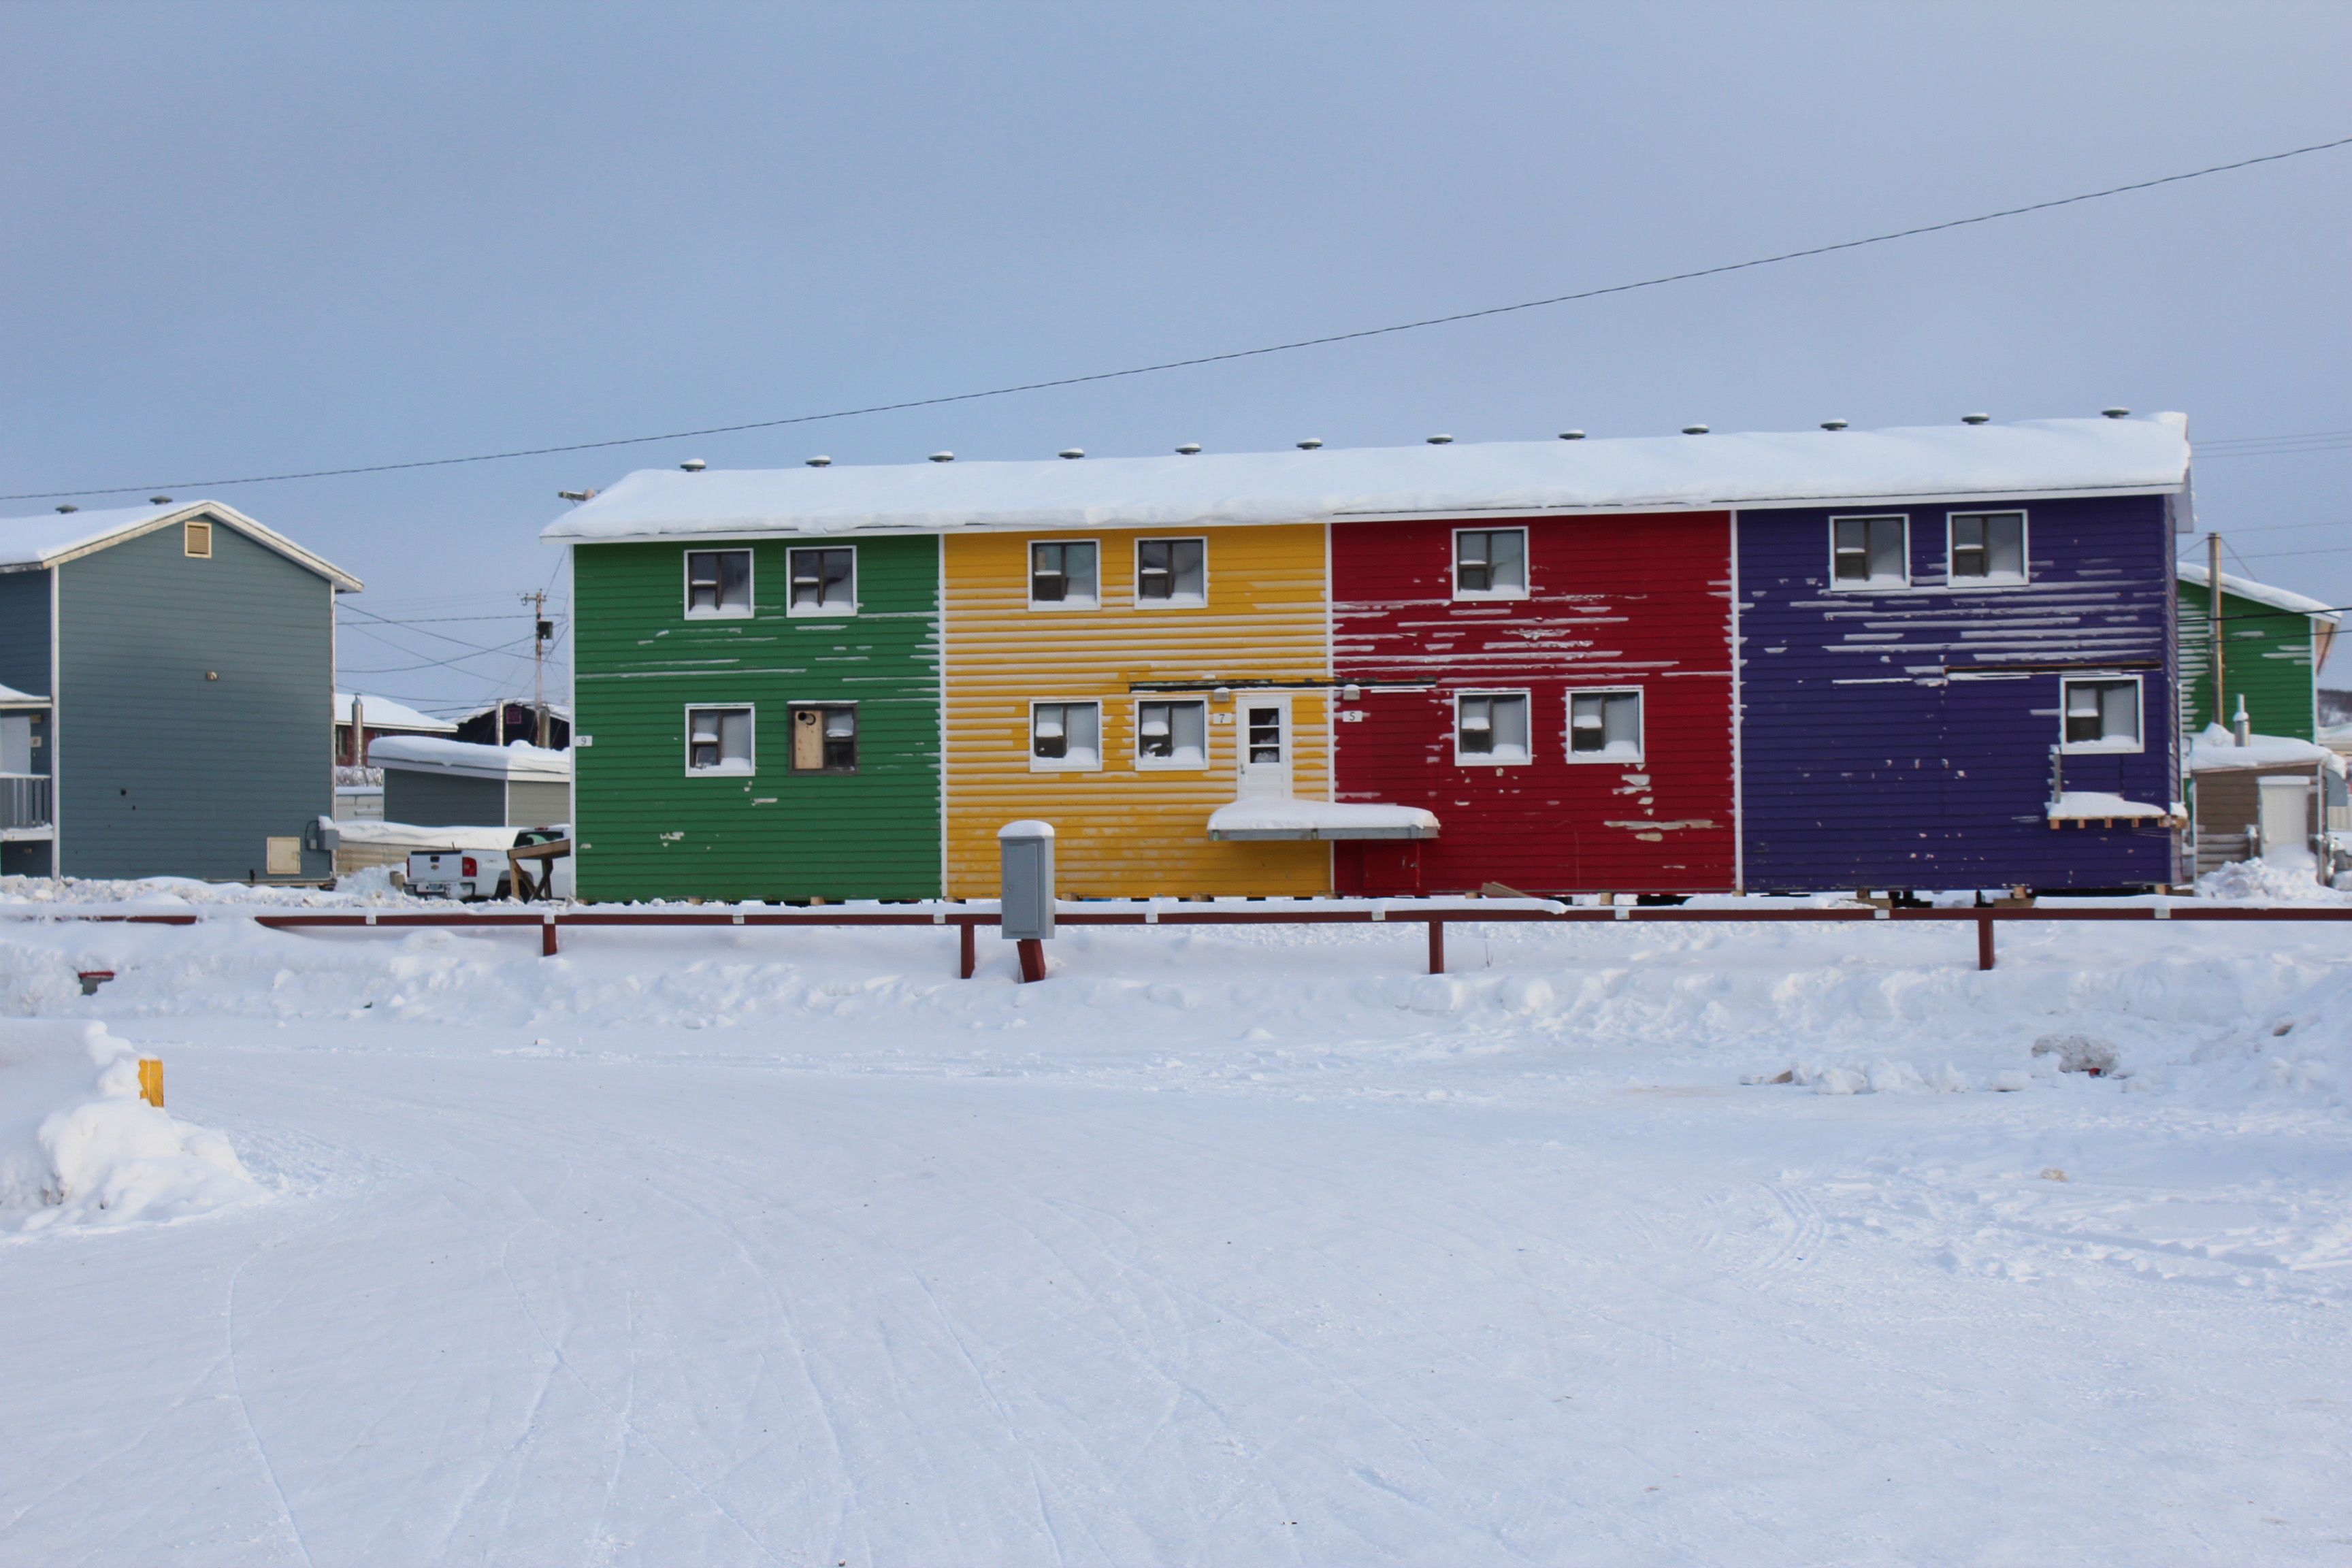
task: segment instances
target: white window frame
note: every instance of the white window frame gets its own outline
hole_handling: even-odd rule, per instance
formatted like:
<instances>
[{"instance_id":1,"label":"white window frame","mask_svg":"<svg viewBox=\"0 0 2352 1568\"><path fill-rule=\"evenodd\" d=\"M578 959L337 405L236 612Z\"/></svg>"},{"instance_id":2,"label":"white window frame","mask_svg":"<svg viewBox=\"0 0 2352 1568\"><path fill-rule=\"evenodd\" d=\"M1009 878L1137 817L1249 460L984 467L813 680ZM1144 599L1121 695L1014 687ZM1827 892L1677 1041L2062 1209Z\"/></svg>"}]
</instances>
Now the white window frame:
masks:
<instances>
[{"instance_id":1,"label":"white window frame","mask_svg":"<svg viewBox=\"0 0 2352 1568\"><path fill-rule=\"evenodd\" d=\"M1907 512L1874 512L1833 514L1827 520L1826 535L1828 560L1827 584L1831 592L1855 594L1880 594L1907 590L1912 584L1909 527L1912 516ZM1842 521L1890 519L1896 519L1903 524L1902 557L1903 574L1899 580L1871 578L1856 583L1841 582L1837 576L1837 524Z\"/></svg>"},{"instance_id":2,"label":"white window frame","mask_svg":"<svg viewBox=\"0 0 2352 1568\"><path fill-rule=\"evenodd\" d=\"M1027 539L1024 544L1024 598L1029 610L1042 613L1094 612L1103 607L1103 552L1101 541L1096 538L1073 538L1038 537ZM1097 580L1094 594L1083 599L1066 597L1059 601L1040 601L1034 597L1036 576L1034 556L1035 548L1040 545L1090 545L1095 549Z\"/></svg>"},{"instance_id":3,"label":"white window frame","mask_svg":"<svg viewBox=\"0 0 2352 1568\"><path fill-rule=\"evenodd\" d=\"M756 596L753 591L756 570L756 552L749 546L693 547L682 552L681 561L684 616L690 619L733 618L751 618L755 613ZM747 557L745 601L741 606L697 607L693 603L694 576L690 560L696 554L721 554L742 553Z\"/></svg>"},{"instance_id":4,"label":"white window frame","mask_svg":"<svg viewBox=\"0 0 2352 1568\"><path fill-rule=\"evenodd\" d=\"M2029 513L2025 508L2011 507L1992 509L1974 508L1946 512L1946 585L1955 592L1974 592L2015 588L2031 584L2031 525ZM2021 570L2017 575L1959 579L1954 574L1954 521L1960 516L1990 517L2014 515L2021 521L2020 553Z\"/></svg>"},{"instance_id":5,"label":"white window frame","mask_svg":"<svg viewBox=\"0 0 2352 1568\"><path fill-rule=\"evenodd\" d=\"M740 701L696 701L683 705L682 717L683 757L685 775L691 778L747 778L756 776L758 770L757 707L755 703ZM743 768L730 767L723 761L715 766L698 767L693 763L693 714L697 711L715 711L741 710L746 715L750 732L750 766Z\"/></svg>"},{"instance_id":6,"label":"white window frame","mask_svg":"<svg viewBox=\"0 0 2352 1568\"><path fill-rule=\"evenodd\" d=\"M1563 745L1566 761L1576 765L1611 765L1640 767L1646 758L1647 706L1646 689L1639 684L1569 687L1562 691ZM1603 752L1579 753L1574 749L1574 698L1580 696L1609 696L1632 694L1636 700L1636 721L1635 753L1630 758Z\"/></svg>"},{"instance_id":7,"label":"white window frame","mask_svg":"<svg viewBox=\"0 0 2352 1568\"><path fill-rule=\"evenodd\" d=\"M787 616L793 617L849 617L858 614L858 567L856 545L835 543L803 543L787 547L785 600ZM802 552L847 551L851 557L847 603L844 605L803 605L796 599L793 556Z\"/></svg>"},{"instance_id":8,"label":"white window frame","mask_svg":"<svg viewBox=\"0 0 2352 1568\"><path fill-rule=\"evenodd\" d=\"M1028 704L1028 715L1024 743L1031 771L1040 773L1075 772L1090 773L1102 771L1105 747L1103 732L1103 702L1097 699L1032 699ZM1087 706L1096 709L1097 741L1094 760L1089 762L1063 758L1043 758L1035 754L1036 710L1043 706L1076 707Z\"/></svg>"},{"instance_id":9,"label":"white window frame","mask_svg":"<svg viewBox=\"0 0 2352 1568\"><path fill-rule=\"evenodd\" d=\"M2138 674L2122 671L2105 672L2085 671L2061 677L2057 714L2059 739L2063 755L2126 755L2143 753L2147 749L2147 710L2145 679ZM2129 682L2133 689L2136 711L2135 738L2127 742L2106 740L2092 742L2073 742L2066 739L2067 700L2070 688L2076 684L2112 684Z\"/></svg>"},{"instance_id":10,"label":"white window frame","mask_svg":"<svg viewBox=\"0 0 2352 1568\"><path fill-rule=\"evenodd\" d=\"M1159 611L1205 607L1208 596L1209 557L1207 535L1153 535L1149 537L1138 537L1134 542L1133 577L1133 605L1138 610ZM1159 543L1198 542L1202 548L1202 589L1198 595L1173 595L1164 599L1148 599L1141 593L1141 550L1146 542Z\"/></svg>"},{"instance_id":11,"label":"white window frame","mask_svg":"<svg viewBox=\"0 0 2352 1568\"><path fill-rule=\"evenodd\" d=\"M1525 527L1464 526L1453 529L1449 535L1448 558L1445 565L1451 599L1460 602L1520 601L1531 596L1532 571L1529 530ZM1518 587L1505 589L1465 590L1460 585L1460 537L1466 532L1486 533L1517 532L1521 538L1522 583Z\"/></svg>"},{"instance_id":12,"label":"white window frame","mask_svg":"<svg viewBox=\"0 0 2352 1568\"><path fill-rule=\"evenodd\" d=\"M184 555L188 558L208 560L214 558L215 524L208 517L185 520L182 524ZM202 550L194 548L200 533L201 530Z\"/></svg>"},{"instance_id":13,"label":"white window frame","mask_svg":"<svg viewBox=\"0 0 2352 1568\"><path fill-rule=\"evenodd\" d=\"M1161 693L1140 696L1135 700L1130 718L1133 727L1133 763L1137 771L1199 773L1209 769L1210 738L1209 710L1205 694ZM1147 703L1185 704L1198 707L1202 713L1202 759L1197 764L1175 759L1147 756L1143 749L1141 709Z\"/></svg>"},{"instance_id":14,"label":"white window frame","mask_svg":"<svg viewBox=\"0 0 2352 1568\"><path fill-rule=\"evenodd\" d=\"M1512 767L1530 764L1537 760L1536 714L1531 689L1496 687L1461 689L1454 693L1451 707L1451 738L1455 765L1465 767ZM1528 729L1523 755L1517 758L1501 757L1491 753L1465 752L1461 748L1463 702L1468 699L1518 698L1522 702Z\"/></svg>"}]
</instances>

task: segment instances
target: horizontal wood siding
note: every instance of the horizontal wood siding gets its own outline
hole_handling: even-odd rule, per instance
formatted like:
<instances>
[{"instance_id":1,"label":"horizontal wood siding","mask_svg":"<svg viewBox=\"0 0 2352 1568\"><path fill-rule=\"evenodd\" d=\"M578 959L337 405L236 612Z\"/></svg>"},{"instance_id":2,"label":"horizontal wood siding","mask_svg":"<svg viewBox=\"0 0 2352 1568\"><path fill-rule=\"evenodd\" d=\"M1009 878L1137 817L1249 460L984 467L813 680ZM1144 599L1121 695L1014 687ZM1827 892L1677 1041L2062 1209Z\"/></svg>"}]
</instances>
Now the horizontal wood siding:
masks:
<instances>
[{"instance_id":1,"label":"horizontal wood siding","mask_svg":"<svg viewBox=\"0 0 2352 1568\"><path fill-rule=\"evenodd\" d=\"M1224 843L1207 838L1208 816L1235 798L1235 726L1213 721L1244 705L1248 693L1210 711L1208 767L1196 773L1137 770L1132 683L1154 679L1311 681L1328 677L1324 528L1307 525L956 536L946 539L950 896L994 896L1000 880L996 830L1007 821L1039 817L1055 824L1058 887L1068 897L1318 893L1329 889L1329 847L1320 843ZM1103 703L1103 769L1087 773L1036 773L1030 768L1029 704L1034 700L1096 700ZM1190 608L1136 608L1134 544L1139 537L1208 536L1206 605ZM1031 539L1099 541L1102 607L1093 611L1032 610L1027 604ZM1293 692L1293 794L1329 799L1328 696L1316 690Z\"/></svg>"},{"instance_id":2,"label":"horizontal wood siding","mask_svg":"<svg viewBox=\"0 0 2352 1568\"><path fill-rule=\"evenodd\" d=\"M575 544L575 837L581 896L598 900L924 898L940 893L938 543L932 537L843 540L797 538L754 542L753 617L691 620L684 615L684 544ZM790 773L786 709L796 701L855 701L858 710L858 772L846 775ZM754 706L757 773L750 777L686 775L684 718L688 704ZM787 616L789 549L845 543L856 549L857 614L845 617Z\"/></svg>"},{"instance_id":3,"label":"horizontal wood siding","mask_svg":"<svg viewBox=\"0 0 2352 1568\"><path fill-rule=\"evenodd\" d=\"M1728 889L1734 875L1727 513L1352 524L1333 531L1335 676L1342 681L1416 683L1421 689L1368 689L1337 731L1339 799L1426 806L1440 817L1441 837L1416 847L1343 846L1338 858L1342 890L1380 894L1473 890L1492 880L1524 891ZM1644 754L1637 765L1569 761L1569 692L1597 688L1633 688L1642 691ZM1529 693L1531 762L1515 766L1455 763L1455 698L1482 689ZM1458 601L1453 598L1454 529L1526 527L1529 596L1523 600Z\"/></svg>"},{"instance_id":4,"label":"horizontal wood siding","mask_svg":"<svg viewBox=\"0 0 2352 1568\"><path fill-rule=\"evenodd\" d=\"M51 694L50 578L47 571L0 572L0 684L31 695L45 696Z\"/></svg>"},{"instance_id":5,"label":"horizontal wood siding","mask_svg":"<svg viewBox=\"0 0 2352 1568\"><path fill-rule=\"evenodd\" d=\"M1738 518L1742 649L1745 859L1748 887L1755 890L1997 886L2019 883L2051 889L2147 885L2172 880L2174 836L2162 827L2048 827L2052 747L2061 740L2060 682L2064 673L2119 670L2143 678L2143 751L2133 754L2066 757L2064 784L2167 807L2179 797L2175 748L2172 542L2161 498L2099 498L2034 502L2028 511L2029 583L2016 587L1951 590L1946 578L1945 516L1982 505L1841 508L1837 512L1908 515L1911 587L1886 593L1831 592L1830 510L1743 510Z\"/></svg>"},{"instance_id":6,"label":"horizontal wood siding","mask_svg":"<svg viewBox=\"0 0 2352 1568\"><path fill-rule=\"evenodd\" d=\"M179 525L151 531L54 569L59 574L59 685L56 742L61 870L73 877L114 878L173 875L229 880L264 874L268 837L306 837L316 817L331 813L332 594L326 578L216 522L209 559L186 556ZM330 875L329 856L305 848L304 876Z\"/></svg>"},{"instance_id":7,"label":"horizontal wood siding","mask_svg":"<svg viewBox=\"0 0 2352 1568\"><path fill-rule=\"evenodd\" d=\"M387 766L384 773L383 813L385 820L424 826L496 826L507 824L507 784L504 780Z\"/></svg>"},{"instance_id":8,"label":"horizontal wood siding","mask_svg":"<svg viewBox=\"0 0 2352 1568\"><path fill-rule=\"evenodd\" d=\"M2314 663L2314 626L2310 617L2222 592L2224 671L2229 686L2226 704L2215 703L2210 659L2210 590L2188 583L2178 584L2180 683L2185 730L2191 734L2216 721L2229 726L2242 696L2254 733L2314 740L2316 729L2316 685Z\"/></svg>"}]
</instances>

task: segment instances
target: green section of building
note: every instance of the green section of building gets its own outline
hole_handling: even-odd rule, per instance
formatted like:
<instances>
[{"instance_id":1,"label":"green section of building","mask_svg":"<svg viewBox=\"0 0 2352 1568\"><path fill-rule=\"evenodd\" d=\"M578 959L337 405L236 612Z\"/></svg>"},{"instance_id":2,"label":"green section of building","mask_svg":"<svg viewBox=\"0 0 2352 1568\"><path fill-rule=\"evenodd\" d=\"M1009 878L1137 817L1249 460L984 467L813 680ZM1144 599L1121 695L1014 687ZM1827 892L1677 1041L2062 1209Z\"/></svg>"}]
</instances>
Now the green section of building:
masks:
<instances>
[{"instance_id":1,"label":"green section of building","mask_svg":"<svg viewBox=\"0 0 2352 1568\"><path fill-rule=\"evenodd\" d=\"M580 897L604 901L691 898L778 900L936 898L940 893L941 825L939 541L927 536L681 543L574 543L574 825ZM733 562L705 600L745 594L750 605L688 614L689 576L712 574L711 551L751 552L750 584L741 584ZM854 551L854 573L845 591L838 553L801 555L803 595L834 596L827 613L791 613L796 552ZM845 722L853 728L854 758L843 747Z\"/></svg>"},{"instance_id":2,"label":"green section of building","mask_svg":"<svg viewBox=\"0 0 2352 1568\"><path fill-rule=\"evenodd\" d=\"M2223 574L2221 629L2226 700L2217 703L2213 688L2210 630L2211 595L2202 568L2184 568L2177 579L2183 735L2193 735L2214 721L2228 727L2242 697L2254 734L2315 740L2317 669L2334 630L2333 618L2308 613L2312 601Z\"/></svg>"}]
</instances>

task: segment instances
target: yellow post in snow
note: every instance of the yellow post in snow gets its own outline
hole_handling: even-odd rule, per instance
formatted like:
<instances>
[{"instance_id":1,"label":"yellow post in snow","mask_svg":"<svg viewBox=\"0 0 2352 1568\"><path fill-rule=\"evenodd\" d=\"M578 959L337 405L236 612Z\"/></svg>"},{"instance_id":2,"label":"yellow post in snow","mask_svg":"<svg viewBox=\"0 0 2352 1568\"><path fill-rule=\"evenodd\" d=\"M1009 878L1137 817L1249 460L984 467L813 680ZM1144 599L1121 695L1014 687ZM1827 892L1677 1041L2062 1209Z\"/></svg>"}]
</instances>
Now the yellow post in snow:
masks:
<instances>
[{"instance_id":1,"label":"yellow post in snow","mask_svg":"<svg viewBox=\"0 0 2352 1568\"><path fill-rule=\"evenodd\" d=\"M159 1058L142 1057L138 1062L141 1096L149 1104L160 1110L164 1106L163 1064Z\"/></svg>"}]
</instances>

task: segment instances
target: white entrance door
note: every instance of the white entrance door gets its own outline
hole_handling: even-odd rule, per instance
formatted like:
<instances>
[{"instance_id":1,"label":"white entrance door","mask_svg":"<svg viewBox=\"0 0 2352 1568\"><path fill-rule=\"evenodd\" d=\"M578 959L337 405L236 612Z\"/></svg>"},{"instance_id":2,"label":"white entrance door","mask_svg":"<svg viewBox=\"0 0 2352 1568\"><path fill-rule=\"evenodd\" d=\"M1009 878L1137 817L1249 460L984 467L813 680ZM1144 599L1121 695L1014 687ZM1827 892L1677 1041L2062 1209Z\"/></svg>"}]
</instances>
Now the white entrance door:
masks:
<instances>
[{"instance_id":1,"label":"white entrance door","mask_svg":"<svg viewBox=\"0 0 2352 1568\"><path fill-rule=\"evenodd\" d=\"M1286 695L1243 692L1235 697L1235 740L1238 795L1286 797L1292 793L1290 698Z\"/></svg>"},{"instance_id":2,"label":"white entrance door","mask_svg":"<svg viewBox=\"0 0 2352 1568\"><path fill-rule=\"evenodd\" d=\"M2308 841L2309 781L2298 777L2265 778L2259 779L2259 823L2263 858L2268 863L2288 866L2309 866L2314 862Z\"/></svg>"}]
</instances>

